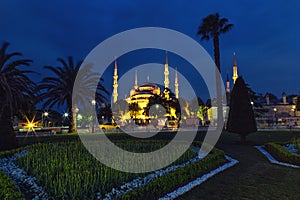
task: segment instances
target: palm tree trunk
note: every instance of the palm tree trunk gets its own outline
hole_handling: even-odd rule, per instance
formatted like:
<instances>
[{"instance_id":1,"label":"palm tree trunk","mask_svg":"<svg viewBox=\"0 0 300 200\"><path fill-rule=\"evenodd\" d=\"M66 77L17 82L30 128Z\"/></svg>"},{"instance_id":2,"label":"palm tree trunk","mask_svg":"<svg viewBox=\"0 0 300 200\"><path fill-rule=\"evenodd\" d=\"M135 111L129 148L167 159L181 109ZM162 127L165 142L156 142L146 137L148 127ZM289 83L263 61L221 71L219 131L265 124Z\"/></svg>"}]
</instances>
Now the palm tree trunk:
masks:
<instances>
[{"instance_id":1,"label":"palm tree trunk","mask_svg":"<svg viewBox=\"0 0 300 200\"><path fill-rule=\"evenodd\" d=\"M0 150L6 150L16 148L18 145L16 137L16 134L15 134L13 129L12 114L8 106L6 104L3 109L1 114L0 112Z\"/></svg>"},{"instance_id":2,"label":"palm tree trunk","mask_svg":"<svg viewBox=\"0 0 300 200\"><path fill-rule=\"evenodd\" d=\"M71 125L71 129L72 133L77 133L77 118L78 108L76 104L75 103L72 107L72 116Z\"/></svg>"},{"instance_id":3,"label":"palm tree trunk","mask_svg":"<svg viewBox=\"0 0 300 200\"><path fill-rule=\"evenodd\" d=\"M69 114L69 125L68 132L71 133L76 133L77 131L76 119L76 115L78 111L77 105L72 106L72 100L67 100L67 103L68 111L72 113Z\"/></svg>"},{"instance_id":4,"label":"palm tree trunk","mask_svg":"<svg viewBox=\"0 0 300 200\"><path fill-rule=\"evenodd\" d=\"M219 40L218 36L215 36L214 39L214 55L216 67L216 80L217 98L217 115L218 119L217 128L219 130L224 128L222 127L221 126L221 125L224 119L223 118L222 98L221 82L221 78L220 61L219 41Z\"/></svg>"}]
</instances>

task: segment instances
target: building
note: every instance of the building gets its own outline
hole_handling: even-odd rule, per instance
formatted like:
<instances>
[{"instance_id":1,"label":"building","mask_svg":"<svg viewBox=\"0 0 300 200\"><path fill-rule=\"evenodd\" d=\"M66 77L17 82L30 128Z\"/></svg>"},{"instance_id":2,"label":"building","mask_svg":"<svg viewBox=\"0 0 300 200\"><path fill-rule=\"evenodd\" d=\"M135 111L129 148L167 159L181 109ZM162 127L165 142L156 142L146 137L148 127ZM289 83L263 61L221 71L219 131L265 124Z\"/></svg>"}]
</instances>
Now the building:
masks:
<instances>
[{"instance_id":1,"label":"building","mask_svg":"<svg viewBox=\"0 0 300 200\"><path fill-rule=\"evenodd\" d=\"M299 125L300 121L299 116L300 116L300 112L296 110L296 107L298 99L297 96L295 96L288 98L285 92L282 93L282 98L280 99L270 99L270 94L267 93L265 96L265 99L260 102L261 106L262 107L257 107L253 109L257 113L258 117L256 118L258 126L259 127L261 128L273 126L290 127L294 126Z\"/></svg>"},{"instance_id":2,"label":"building","mask_svg":"<svg viewBox=\"0 0 300 200\"><path fill-rule=\"evenodd\" d=\"M151 120L160 117L158 116L153 116L149 114L149 102L151 98L161 98L162 101L171 103L166 107L168 108L164 116L165 118L174 119L178 120L178 117L176 113L176 109L171 102L178 102L179 88L177 69L176 71L174 83L175 89L175 95L169 88L170 83L169 78L169 73L168 56L166 52L166 60L164 66L164 86L160 86L154 83L150 82L149 75L147 81L139 86L138 83L138 73L139 72L135 71L134 86L130 91L130 96L125 99L129 106L128 112L119 117L125 120L134 120L136 124L150 124ZM113 80L113 103L117 103L118 99L117 100L118 94L117 92L118 88L118 84L117 65L115 60Z\"/></svg>"}]
</instances>

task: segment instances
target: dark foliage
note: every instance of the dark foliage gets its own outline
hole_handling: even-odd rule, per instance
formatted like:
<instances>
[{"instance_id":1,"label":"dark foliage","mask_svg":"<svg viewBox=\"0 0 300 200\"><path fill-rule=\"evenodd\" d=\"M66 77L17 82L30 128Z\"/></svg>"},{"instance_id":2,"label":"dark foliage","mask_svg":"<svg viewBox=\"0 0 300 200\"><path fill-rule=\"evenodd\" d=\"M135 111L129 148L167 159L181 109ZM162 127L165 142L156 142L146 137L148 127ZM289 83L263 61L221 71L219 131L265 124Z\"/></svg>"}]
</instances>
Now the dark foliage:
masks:
<instances>
[{"instance_id":1,"label":"dark foliage","mask_svg":"<svg viewBox=\"0 0 300 200\"><path fill-rule=\"evenodd\" d=\"M250 98L249 91L242 77L239 77L236 81L231 94L231 99L230 108L227 125L227 130L230 132L236 133L240 135L241 137L241 141L245 141L247 135L253 132L257 131L255 118Z\"/></svg>"},{"instance_id":2,"label":"dark foliage","mask_svg":"<svg viewBox=\"0 0 300 200\"><path fill-rule=\"evenodd\" d=\"M217 96L218 118L219 121L223 121L222 100L221 81L220 72L221 74L220 61L219 39L220 35L229 31L233 26L233 24L229 24L227 18L220 18L219 12L214 14L211 14L206 17L202 20L201 25L199 26L197 34L201 36L201 40L206 40L213 39L214 51L214 58L216 66L216 78ZM224 127L219 127L219 122L218 124L218 128L222 128Z\"/></svg>"},{"instance_id":3,"label":"dark foliage","mask_svg":"<svg viewBox=\"0 0 300 200\"><path fill-rule=\"evenodd\" d=\"M49 66L45 66L45 70L46 69L50 71L55 75L44 78L38 88L40 92L39 98L44 101L44 107L50 109L56 106L60 107L66 105L69 113L69 132L76 132L76 121L74 118L75 114L74 113L78 105L86 106L91 103L93 96L97 102L103 103L106 98L104 95L109 93L106 90L99 82L104 80L100 78L99 74L92 72L92 65L88 64L81 66L82 61L75 63L73 58L70 55L67 60L60 58L56 59L61 65L57 67ZM74 88L77 92L78 96L73 96L73 92ZM93 88L96 88L96 91L93 91ZM97 87L94 83L98 83Z\"/></svg>"},{"instance_id":4,"label":"dark foliage","mask_svg":"<svg viewBox=\"0 0 300 200\"><path fill-rule=\"evenodd\" d=\"M1 103L0 112L0 150L4 150L13 148L17 147L17 144L15 134L13 130L13 116L23 107L27 107L27 105L33 104L34 95L33 91L34 91L35 84L28 78L27 74L33 72L24 68L31 64L31 60L25 59L12 59L23 54L17 52L11 53L5 53L9 45L8 43L4 43L0 50L0 105Z\"/></svg>"}]
</instances>

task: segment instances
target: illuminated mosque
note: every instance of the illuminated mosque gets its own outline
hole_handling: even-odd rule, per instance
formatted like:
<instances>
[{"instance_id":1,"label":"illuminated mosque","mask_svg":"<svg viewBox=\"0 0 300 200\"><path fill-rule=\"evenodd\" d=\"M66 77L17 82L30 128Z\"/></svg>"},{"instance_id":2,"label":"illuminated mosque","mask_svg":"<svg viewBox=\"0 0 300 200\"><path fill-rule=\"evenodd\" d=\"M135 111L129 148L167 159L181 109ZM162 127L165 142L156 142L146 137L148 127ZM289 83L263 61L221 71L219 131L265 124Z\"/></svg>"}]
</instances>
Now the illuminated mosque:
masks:
<instances>
[{"instance_id":1,"label":"illuminated mosque","mask_svg":"<svg viewBox=\"0 0 300 200\"><path fill-rule=\"evenodd\" d=\"M139 86L138 83L138 74L135 70L134 84L134 88L130 90L130 96L124 100L130 105L135 105L135 109L134 117L132 117L132 112L129 111L121 116L123 120L128 120L134 118L135 122L143 124L144 123L148 124L151 119L157 118L157 116L151 116L145 111L148 109L149 101L153 96L159 96L164 98L169 101L174 100L178 102L179 93L179 89L178 74L176 69L175 76L174 85L175 91L174 89L175 94L169 89L170 87L169 73L168 56L166 52L164 68L164 87L159 87L157 84L151 83L148 75L147 81ZM116 59L114 64L113 87L113 104L118 104L118 70L117 63ZM207 110L207 120L212 120L216 119L216 108L217 107L213 106ZM236 59L236 55L234 52L233 70L233 74L232 79L234 84L238 76L238 71ZM178 120L178 115L176 115L176 107L171 107L168 113L165 114L165 118L166 117ZM229 78L227 73L226 88L226 100L228 105L230 99L230 94L231 90ZM224 115L228 111L230 107L226 106ZM188 109L187 107L183 109Z\"/></svg>"},{"instance_id":2,"label":"illuminated mosque","mask_svg":"<svg viewBox=\"0 0 300 200\"><path fill-rule=\"evenodd\" d=\"M166 58L164 66L164 87L162 88L155 84L150 82L148 75L147 82L143 83L142 85L138 86L138 74L135 70L134 87L130 91L130 96L124 100L129 104L129 110L122 118L126 120L133 118L136 123L139 124L149 124L150 120L159 117L157 116L150 116L149 113L147 115L147 111L149 104L149 100L154 97L163 98L167 102L173 101L177 102L179 94L178 74L176 69L174 87L175 85L175 95L169 88L170 84L169 77L169 73L168 56L166 52ZM118 71L117 64L116 60L114 64L113 87L113 103L116 104L118 100ZM164 116L166 118L178 120L178 116L176 114L176 108L173 106L169 106L169 111L166 112ZM130 109L135 111L134 116L132 118L132 112ZM131 107L130 105L135 105Z\"/></svg>"}]
</instances>

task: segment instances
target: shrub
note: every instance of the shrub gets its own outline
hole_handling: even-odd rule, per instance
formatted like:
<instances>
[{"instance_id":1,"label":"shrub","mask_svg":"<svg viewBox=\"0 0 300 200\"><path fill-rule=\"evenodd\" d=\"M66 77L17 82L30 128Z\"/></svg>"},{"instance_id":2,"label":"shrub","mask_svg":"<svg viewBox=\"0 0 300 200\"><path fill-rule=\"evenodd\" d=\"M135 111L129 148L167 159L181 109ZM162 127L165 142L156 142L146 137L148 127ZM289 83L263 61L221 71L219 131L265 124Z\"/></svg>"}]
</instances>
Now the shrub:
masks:
<instances>
[{"instance_id":1,"label":"shrub","mask_svg":"<svg viewBox=\"0 0 300 200\"><path fill-rule=\"evenodd\" d=\"M257 131L256 123L252 106L250 102L249 88L248 88L243 79L240 75L234 85L230 98L230 107L227 124L227 131L239 134L243 143L246 139L246 136L249 134Z\"/></svg>"},{"instance_id":2,"label":"shrub","mask_svg":"<svg viewBox=\"0 0 300 200\"><path fill-rule=\"evenodd\" d=\"M293 143L295 148L300 152L300 139L295 139L291 141L293 142L291 143Z\"/></svg>"},{"instance_id":3,"label":"shrub","mask_svg":"<svg viewBox=\"0 0 300 200\"><path fill-rule=\"evenodd\" d=\"M21 194L17 187L11 180L4 172L0 170L0 199L3 200L25 200L24 196Z\"/></svg>"},{"instance_id":4,"label":"shrub","mask_svg":"<svg viewBox=\"0 0 300 200\"><path fill-rule=\"evenodd\" d=\"M283 149L282 145L274 143L267 143L265 146L265 148L273 157L279 161L292 164L299 165L300 165L300 155L298 155L291 153L284 148Z\"/></svg>"},{"instance_id":5,"label":"shrub","mask_svg":"<svg viewBox=\"0 0 300 200\"><path fill-rule=\"evenodd\" d=\"M211 155L204 158L200 161L189 165L183 168L178 169L170 173L158 178L154 180L144 187L141 187L131 191L128 193L122 195L121 199L145 199L149 200L153 199L157 199L162 196L187 183L197 178L203 174L207 172L216 168L227 161L224 156L224 152L220 150L213 149ZM198 145L201 143L197 143Z\"/></svg>"}]
</instances>

